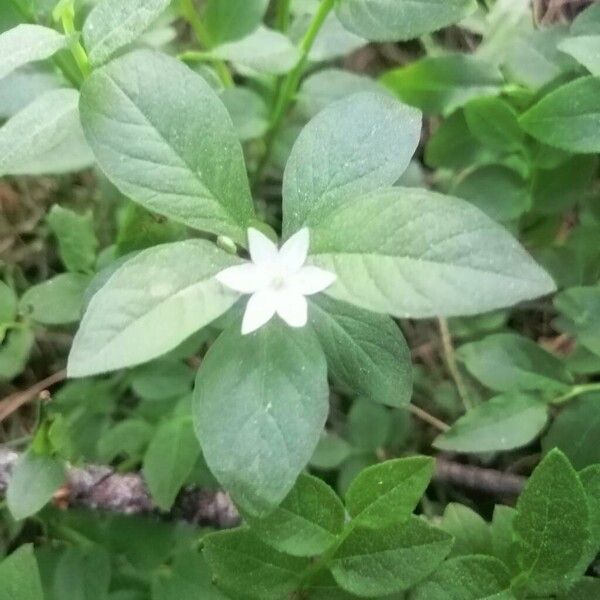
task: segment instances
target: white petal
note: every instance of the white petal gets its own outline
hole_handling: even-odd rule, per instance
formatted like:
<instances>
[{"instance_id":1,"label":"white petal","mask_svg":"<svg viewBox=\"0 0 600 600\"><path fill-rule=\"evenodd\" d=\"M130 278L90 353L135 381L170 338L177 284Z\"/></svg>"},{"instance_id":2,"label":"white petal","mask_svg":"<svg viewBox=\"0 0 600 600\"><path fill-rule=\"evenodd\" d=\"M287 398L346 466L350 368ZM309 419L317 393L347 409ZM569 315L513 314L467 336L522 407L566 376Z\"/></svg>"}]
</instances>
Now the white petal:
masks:
<instances>
[{"instance_id":1,"label":"white petal","mask_svg":"<svg viewBox=\"0 0 600 600\"><path fill-rule=\"evenodd\" d=\"M246 335L258 329L268 322L275 315L277 304L277 299L276 295L270 291L262 291L256 293L251 296L247 304L242 324L242 334Z\"/></svg>"},{"instance_id":2,"label":"white petal","mask_svg":"<svg viewBox=\"0 0 600 600\"><path fill-rule=\"evenodd\" d=\"M221 284L233 290L246 294L253 293L263 288L268 282L265 274L262 269L250 262L230 267L216 274L215 277Z\"/></svg>"},{"instance_id":3,"label":"white petal","mask_svg":"<svg viewBox=\"0 0 600 600\"><path fill-rule=\"evenodd\" d=\"M279 253L277 245L261 232L253 228L248 228L248 236L249 250L252 261L256 264L262 266L271 266L277 263Z\"/></svg>"},{"instance_id":4,"label":"white petal","mask_svg":"<svg viewBox=\"0 0 600 600\"><path fill-rule=\"evenodd\" d=\"M292 327L302 327L306 325L308 308L306 299L302 295L289 291L279 293L277 303L277 313L286 323Z\"/></svg>"},{"instance_id":5,"label":"white petal","mask_svg":"<svg viewBox=\"0 0 600 600\"><path fill-rule=\"evenodd\" d=\"M279 252L280 265L289 273L293 273L299 270L305 264L308 254L310 241L309 228L303 228L292 236L284 243Z\"/></svg>"},{"instance_id":6,"label":"white petal","mask_svg":"<svg viewBox=\"0 0 600 600\"><path fill-rule=\"evenodd\" d=\"M335 274L315 266L304 266L295 274L289 278L289 285L295 291L303 295L311 295L322 291L334 283L336 276Z\"/></svg>"}]
</instances>

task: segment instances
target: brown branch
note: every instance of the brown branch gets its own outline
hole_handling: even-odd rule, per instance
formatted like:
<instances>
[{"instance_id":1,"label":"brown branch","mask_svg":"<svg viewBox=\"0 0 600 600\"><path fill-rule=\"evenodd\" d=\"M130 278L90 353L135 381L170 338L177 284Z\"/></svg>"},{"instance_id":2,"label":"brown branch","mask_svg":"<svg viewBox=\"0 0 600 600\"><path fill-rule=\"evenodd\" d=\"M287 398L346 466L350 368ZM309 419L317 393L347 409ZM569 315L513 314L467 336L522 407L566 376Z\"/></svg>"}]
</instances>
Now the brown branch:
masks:
<instances>
[{"instance_id":1,"label":"brown branch","mask_svg":"<svg viewBox=\"0 0 600 600\"><path fill-rule=\"evenodd\" d=\"M34 400L48 388L62 381L66 378L66 370L62 370L55 373L43 380L35 384L28 389L20 392L16 392L8 396L4 399L0 401L0 423L23 405L30 401Z\"/></svg>"},{"instance_id":2,"label":"brown branch","mask_svg":"<svg viewBox=\"0 0 600 600\"><path fill-rule=\"evenodd\" d=\"M94 510L126 514L158 514L159 510L153 501L140 473L119 474L110 467L91 465L84 468L69 468L65 485L56 492L53 501L58 508L81 507ZM239 514L228 494L222 491L192 488L182 490L168 516L202 526L211 526L220 529L234 527L240 523ZM500 497L517 496L524 486L526 478L518 475L452 462L438 457L435 480ZM0 497L6 492L12 469L20 455L8 449L0 447Z\"/></svg>"}]
</instances>

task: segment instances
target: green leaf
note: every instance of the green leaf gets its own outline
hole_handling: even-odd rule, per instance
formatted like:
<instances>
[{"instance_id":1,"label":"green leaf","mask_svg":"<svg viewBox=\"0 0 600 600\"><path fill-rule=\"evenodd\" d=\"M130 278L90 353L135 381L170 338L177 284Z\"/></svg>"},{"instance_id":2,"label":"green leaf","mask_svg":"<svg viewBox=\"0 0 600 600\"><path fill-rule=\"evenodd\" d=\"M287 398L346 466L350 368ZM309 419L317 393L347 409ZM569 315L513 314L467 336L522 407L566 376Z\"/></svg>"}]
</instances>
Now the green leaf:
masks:
<instances>
[{"instance_id":1,"label":"green leaf","mask_svg":"<svg viewBox=\"0 0 600 600\"><path fill-rule=\"evenodd\" d=\"M230 118L224 106L204 79L173 58L149 50L138 50L117 59L93 73L83 85L80 106L83 128L101 168L122 193L149 209L198 229L229 236L244 245L246 241L245 229L252 217L253 211L242 151Z\"/></svg>"},{"instance_id":2,"label":"green leaf","mask_svg":"<svg viewBox=\"0 0 600 600\"><path fill-rule=\"evenodd\" d=\"M523 147L524 134L519 124L517 112L504 100L494 97L481 97L472 101L465 106L465 116L469 129L481 143L495 150L505 152L518 151Z\"/></svg>"},{"instance_id":3,"label":"green leaf","mask_svg":"<svg viewBox=\"0 0 600 600\"><path fill-rule=\"evenodd\" d=\"M335 493L326 483L315 477L305 474L301 474L292 490L279 506L270 515L263 519L248 517L247 521L253 534L265 543L282 552L295 556L314 556L322 553L333 544L343 528L345 519L344 507Z\"/></svg>"},{"instance_id":4,"label":"green leaf","mask_svg":"<svg viewBox=\"0 0 600 600\"><path fill-rule=\"evenodd\" d=\"M584 489L588 502L588 507L590 518L590 530L591 534L587 551L584 555L580 564L582 570L586 570L588 566L594 559L600 551L600 464L596 464L585 468L579 472L579 477Z\"/></svg>"},{"instance_id":5,"label":"green leaf","mask_svg":"<svg viewBox=\"0 0 600 600\"><path fill-rule=\"evenodd\" d=\"M558 596L559 600L596 600L600 595L600 579L589 577L580 578L565 594Z\"/></svg>"},{"instance_id":6,"label":"green leaf","mask_svg":"<svg viewBox=\"0 0 600 600\"><path fill-rule=\"evenodd\" d=\"M478 514L468 507L458 503L449 503L445 508L442 520L439 526L454 538L454 543L452 549L451 556L456 556L478 554L492 554L492 542L490 530L488 523Z\"/></svg>"},{"instance_id":7,"label":"green leaf","mask_svg":"<svg viewBox=\"0 0 600 600\"><path fill-rule=\"evenodd\" d=\"M531 200L528 182L512 169L498 165L490 165L477 168L459 178L451 190L452 194L465 199L488 215L492 219L503 222L515 220L530 208Z\"/></svg>"},{"instance_id":8,"label":"green leaf","mask_svg":"<svg viewBox=\"0 0 600 600\"><path fill-rule=\"evenodd\" d=\"M150 442L143 461L143 474L153 499L162 510L168 511L172 506L178 493L190 474L200 453L200 449L195 435L190 417L178 417L169 420L160 425Z\"/></svg>"},{"instance_id":9,"label":"green leaf","mask_svg":"<svg viewBox=\"0 0 600 600\"><path fill-rule=\"evenodd\" d=\"M475 10L475 3L471 0L340 0L336 6L337 16L347 29L372 41L406 41L437 30L457 22Z\"/></svg>"},{"instance_id":10,"label":"green leaf","mask_svg":"<svg viewBox=\"0 0 600 600\"><path fill-rule=\"evenodd\" d=\"M69 600L107 600L111 576L110 558L106 550L97 546L92 546L84 548L71 547L66 550L59 559L54 576L53 588L54 598L69 598Z\"/></svg>"},{"instance_id":11,"label":"green leaf","mask_svg":"<svg viewBox=\"0 0 600 600\"><path fill-rule=\"evenodd\" d=\"M600 7L596 4L592 4L578 15L571 25L571 33L575 35L583 35L598 34L598 28L600 25Z\"/></svg>"},{"instance_id":12,"label":"green leaf","mask_svg":"<svg viewBox=\"0 0 600 600\"><path fill-rule=\"evenodd\" d=\"M412 458L390 460L363 470L353 481L346 494L346 506L351 517L361 526L380 528L407 521L424 493L433 475L434 461L428 457L410 457Z\"/></svg>"},{"instance_id":13,"label":"green leaf","mask_svg":"<svg viewBox=\"0 0 600 600\"><path fill-rule=\"evenodd\" d=\"M505 566L498 559L488 556L480 556L475 555L455 558L445 562L429 580L417 586L413 593L412 600L510 600L514 598L510 590L510 576Z\"/></svg>"},{"instance_id":14,"label":"green leaf","mask_svg":"<svg viewBox=\"0 0 600 600\"><path fill-rule=\"evenodd\" d=\"M562 86L545 96L522 116L520 120L521 125L530 135L547 144L575 153L595 153L600 152L600 79L591 76L578 79Z\"/></svg>"},{"instance_id":15,"label":"green leaf","mask_svg":"<svg viewBox=\"0 0 600 600\"><path fill-rule=\"evenodd\" d=\"M36 513L44 507L65 480L65 467L63 461L53 457L37 455L30 451L21 456L14 466L6 494L7 505L13 517L18 520L24 519Z\"/></svg>"},{"instance_id":16,"label":"green leaf","mask_svg":"<svg viewBox=\"0 0 600 600\"><path fill-rule=\"evenodd\" d=\"M91 211L84 214L79 214L69 209L64 208L58 205L53 205L47 217L48 225L58 240L59 252L62 261L68 270L87 272L92 271L95 263L98 244L94 229L93 216Z\"/></svg>"},{"instance_id":17,"label":"green leaf","mask_svg":"<svg viewBox=\"0 0 600 600\"><path fill-rule=\"evenodd\" d=\"M287 237L305 225L318 225L334 210L361 194L394 184L407 168L419 142L421 127L421 116L419 112L401 104L387 95L365 92L351 96L330 105L310 121L297 139L285 169L283 187L284 229Z\"/></svg>"},{"instance_id":18,"label":"green leaf","mask_svg":"<svg viewBox=\"0 0 600 600\"><path fill-rule=\"evenodd\" d=\"M567 457L575 469L579 470L600 462L600 448L598 441L600 434L600 393L586 395L572 401L559 413L542 442L542 447L545 452L549 452L554 448L559 448Z\"/></svg>"},{"instance_id":19,"label":"green leaf","mask_svg":"<svg viewBox=\"0 0 600 600\"><path fill-rule=\"evenodd\" d=\"M205 10L202 16L212 43L216 44L239 39L249 34L259 26L268 8L269 0L207 0Z\"/></svg>"},{"instance_id":20,"label":"green leaf","mask_svg":"<svg viewBox=\"0 0 600 600\"><path fill-rule=\"evenodd\" d=\"M289 72L297 63L300 58L300 54L298 48L292 44L288 37L277 31L268 28L261 25L254 32L239 40L225 43L212 49L209 54L216 58L233 62L236 65L250 69L255 72L273 75L279 75Z\"/></svg>"},{"instance_id":21,"label":"green leaf","mask_svg":"<svg viewBox=\"0 0 600 600\"><path fill-rule=\"evenodd\" d=\"M27 363L32 346L34 342L34 333L27 327L23 326L9 331L0 348L0 381L9 381L21 373Z\"/></svg>"},{"instance_id":22,"label":"green leaf","mask_svg":"<svg viewBox=\"0 0 600 600\"><path fill-rule=\"evenodd\" d=\"M98 456L99 460L108 463L112 462L118 455L125 454L129 457L137 458L141 456L143 450L151 439L153 434L153 427L145 421L134 418L130 418L119 422L113 427L104 433L98 442Z\"/></svg>"},{"instance_id":23,"label":"green leaf","mask_svg":"<svg viewBox=\"0 0 600 600\"><path fill-rule=\"evenodd\" d=\"M574 572L587 546L590 533L588 523L589 517L586 496L582 485L565 456L559 450L553 450L540 463L530 478L517 504L517 513L513 521L517 542L517 556L522 571L519 582L537 595L553 594L572 578L581 574Z\"/></svg>"},{"instance_id":24,"label":"green leaf","mask_svg":"<svg viewBox=\"0 0 600 600\"><path fill-rule=\"evenodd\" d=\"M349 458L352 452L351 446L342 438L332 433L324 432L320 439L313 455L310 460L310 465L316 469L329 470L338 468L345 460Z\"/></svg>"},{"instance_id":25,"label":"green leaf","mask_svg":"<svg viewBox=\"0 0 600 600\"><path fill-rule=\"evenodd\" d=\"M398 317L423 318L439 315L451 316L475 314L514 304L520 301L549 293L556 287L551 279L503 228L463 200L415 188L392 188L349 200L312 229L310 261L337 274L337 281L325 291L330 296L376 312L391 314Z\"/></svg>"},{"instance_id":26,"label":"green leaf","mask_svg":"<svg viewBox=\"0 0 600 600\"><path fill-rule=\"evenodd\" d=\"M398 326L387 316L377 315L322 295L314 298L310 306L310 322L314 329L327 358L329 370L334 378L356 395L363 395L374 401L391 406L401 406L410 402L412 391L412 369L409 349Z\"/></svg>"},{"instance_id":27,"label":"green leaf","mask_svg":"<svg viewBox=\"0 0 600 600\"><path fill-rule=\"evenodd\" d=\"M90 276L77 273L63 273L49 279L37 285L31 287L25 292L20 301L20 308L22 312L30 317L36 322L47 325L58 325L74 323L79 321L82 311L85 292L90 282Z\"/></svg>"},{"instance_id":28,"label":"green leaf","mask_svg":"<svg viewBox=\"0 0 600 600\"><path fill-rule=\"evenodd\" d=\"M99 291L92 297L71 348L68 365L69 377L80 377L135 365L155 358L175 348L193 333L227 311L237 301L237 295L224 289L213 277L216 273L237 263L239 259L222 251L208 241L193 239L154 247L141 252L118 268Z\"/></svg>"},{"instance_id":29,"label":"green leaf","mask_svg":"<svg viewBox=\"0 0 600 600\"><path fill-rule=\"evenodd\" d=\"M134 371L131 383L132 389L136 395L145 400L155 401L166 399L179 398L190 393L195 374L194 370L182 362L174 360L159 360L140 366Z\"/></svg>"},{"instance_id":30,"label":"green leaf","mask_svg":"<svg viewBox=\"0 0 600 600\"><path fill-rule=\"evenodd\" d=\"M93 163L93 156L84 138L79 120L78 109L79 93L72 89L59 89L48 91L37 98L8 120L0 130L0 175L31 175L54 174L76 171L86 168Z\"/></svg>"},{"instance_id":31,"label":"green leaf","mask_svg":"<svg viewBox=\"0 0 600 600\"><path fill-rule=\"evenodd\" d=\"M104 63L119 50L130 44L143 34L170 5L171 0L130 0L126 3L119 0L102 0L92 9L83 26L83 40L90 62L94 66L98 66Z\"/></svg>"},{"instance_id":32,"label":"green leaf","mask_svg":"<svg viewBox=\"0 0 600 600\"><path fill-rule=\"evenodd\" d=\"M570 55L587 69L593 76L600 76L600 35L596 34L569 38L560 43L558 47L560 50Z\"/></svg>"},{"instance_id":33,"label":"green leaf","mask_svg":"<svg viewBox=\"0 0 600 600\"><path fill-rule=\"evenodd\" d=\"M21 24L10 30L0 34L0 79L4 78L16 69L28 63L48 58L67 45L67 38L53 29L37 25L27 24Z\"/></svg>"},{"instance_id":34,"label":"green leaf","mask_svg":"<svg viewBox=\"0 0 600 600\"><path fill-rule=\"evenodd\" d=\"M560 313L568 318L573 330L581 344L596 354L600 356L600 286L591 286L589 287L577 287L566 290L557 295L554 301L556 307Z\"/></svg>"},{"instance_id":35,"label":"green leaf","mask_svg":"<svg viewBox=\"0 0 600 600\"><path fill-rule=\"evenodd\" d=\"M530 443L544 428L548 419L547 405L535 396L516 393L497 396L471 409L446 432L438 436L433 444L437 449L456 452L479 453L511 450Z\"/></svg>"},{"instance_id":36,"label":"green leaf","mask_svg":"<svg viewBox=\"0 0 600 600\"><path fill-rule=\"evenodd\" d=\"M23 545L1 562L0 563L0 580L3 584L0 588L0 600L44 600L44 595L40 578L37 562L34 555L32 545Z\"/></svg>"},{"instance_id":37,"label":"green leaf","mask_svg":"<svg viewBox=\"0 0 600 600\"><path fill-rule=\"evenodd\" d=\"M242 336L237 322L224 332L209 350L198 373L194 395L195 425L207 463L213 473L243 511L252 516L264 516L275 509L291 490L300 471L306 466L316 447L328 413L328 389L326 360L312 329L291 330L280 322L273 321L253 334Z\"/></svg>"},{"instance_id":38,"label":"green leaf","mask_svg":"<svg viewBox=\"0 0 600 600\"><path fill-rule=\"evenodd\" d=\"M281 600L295 590L300 581L302 573L310 564L309 559L289 556L274 550L253 536L249 530L237 529L232 531L220 532L208 535L204 539L204 554L210 566L218 587L231 594L254 600Z\"/></svg>"},{"instance_id":39,"label":"green leaf","mask_svg":"<svg viewBox=\"0 0 600 600\"><path fill-rule=\"evenodd\" d=\"M518 573L519 569L516 565L513 540L513 521L516 511L514 508L502 505L496 505L494 509L492 521L489 527L492 539L492 555L502 560L512 573Z\"/></svg>"},{"instance_id":40,"label":"green leaf","mask_svg":"<svg viewBox=\"0 0 600 600\"><path fill-rule=\"evenodd\" d=\"M370 399L359 398L354 401L348 414L346 426L346 435L348 439L358 451L376 452L384 447L390 436L392 424L390 413L385 407L374 403Z\"/></svg>"},{"instance_id":41,"label":"green leaf","mask_svg":"<svg viewBox=\"0 0 600 600\"><path fill-rule=\"evenodd\" d=\"M0 344L4 337L4 332L2 329L2 325L12 323L17 317L18 299L13 289L6 283L0 280Z\"/></svg>"},{"instance_id":42,"label":"green leaf","mask_svg":"<svg viewBox=\"0 0 600 600\"><path fill-rule=\"evenodd\" d=\"M245 141L258 138L265 134L269 126L267 105L261 97L256 93L249 89L241 87L227 88L221 93L221 99L228 110L239 138L241 141Z\"/></svg>"},{"instance_id":43,"label":"green leaf","mask_svg":"<svg viewBox=\"0 0 600 600\"><path fill-rule=\"evenodd\" d=\"M443 56L426 57L411 63L407 66L387 72L381 78L381 82L395 93L402 101L419 108L428 114L449 114L474 98L500 94L503 78L497 67L472 55L462 54L451 54Z\"/></svg>"},{"instance_id":44,"label":"green leaf","mask_svg":"<svg viewBox=\"0 0 600 600\"><path fill-rule=\"evenodd\" d=\"M487 336L482 340L465 344L458 349L457 355L464 363L471 374L487 387L496 391L505 392L536 390L558 393L565 390L573 381L572 377L562 361L542 348L532 340L512 333L502 333Z\"/></svg>"},{"instance_id":45,"label":"green leaf","mask_svg":"<svg viewBox=\"0 0 600 600\"><path fill-rule=\"evenodd\" d=\"M336 552L329 567L337 583L344 589L356 595L370 597L396 593L406 590L425 578L434 571L448 554L452 545L452 538L442 531L429 525L420 518L412 517L408 522L391 526L382 530L356 528L345 540Z\"/></svg>"}]
</instances>

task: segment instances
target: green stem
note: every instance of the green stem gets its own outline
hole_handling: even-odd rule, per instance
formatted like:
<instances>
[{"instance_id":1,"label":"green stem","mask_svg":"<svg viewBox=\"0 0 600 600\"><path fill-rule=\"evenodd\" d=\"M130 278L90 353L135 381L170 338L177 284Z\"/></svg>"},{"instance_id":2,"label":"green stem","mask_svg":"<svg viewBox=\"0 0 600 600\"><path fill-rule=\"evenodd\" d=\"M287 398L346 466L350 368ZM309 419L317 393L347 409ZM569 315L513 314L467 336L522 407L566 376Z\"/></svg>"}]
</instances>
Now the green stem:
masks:
<instances>
[{"instance_id":1,"label":"green stem","mask_svg":"<svg viewBox=\"0 0 600 600\"><path fill-rule=\"evenodd\" d=\"M590 384L583 384L574 386L570 391L552 401L553 404L560 404L583 394L592 392L596 391L600 391L600 383L594 383Z\"/></svg>"},{"instance_id":2,"label":"green stem","mask_svg":"<svg viewBox=\"0 0 600 600\"><path fill-rule=\"evenodd\" d=\"M438 321L444 356L447 367L454 382L466 412L473 407L468 390L460 371L456 358L447 320L444 318L439 318Z\"/></svg>"},{"instance_id":3,"label":"green stem","mask_svg":"<svg viewBox=\"0 0 600 600\"><path fill-rule=\"evenodd\" d=\"M181 13L191 26L199 43L206 49L210 49L213 45L210 34L204 25L195 7L193 0L181 0ZM230 72L226 64L221 60L217 59L214 66L217 73L222 82L225 87L234 87L234 82Z\"/></svg>"},{"instance_id":4,"label":"green stem","mask_svg":"<svg viewBox=\"0 0 600 600\"><path fill-rule=\"evenodd\" d=\"M266 142L266 150L254 176L254 183L257 184L260 180L263 172L269 161L273 150L273 146L281 128L286 113L297 92L312 46L325 20L333 8L336 0L323 0L312 20L300 44L300 58L293 70L288 74L280 88L275 104L270 124L270 130Z\"/></svg>"},{"instance_id":5,"label":"green stem","mask_svg":"<svg viewBox=\"0 0 600 600\"><path fill-rule=\"evenodd\" d=\"M290 23L290 10L291 0L279 0L277 7L276 22L277 29L284 33L288 30Z\"/></svg>"}]
</instances>

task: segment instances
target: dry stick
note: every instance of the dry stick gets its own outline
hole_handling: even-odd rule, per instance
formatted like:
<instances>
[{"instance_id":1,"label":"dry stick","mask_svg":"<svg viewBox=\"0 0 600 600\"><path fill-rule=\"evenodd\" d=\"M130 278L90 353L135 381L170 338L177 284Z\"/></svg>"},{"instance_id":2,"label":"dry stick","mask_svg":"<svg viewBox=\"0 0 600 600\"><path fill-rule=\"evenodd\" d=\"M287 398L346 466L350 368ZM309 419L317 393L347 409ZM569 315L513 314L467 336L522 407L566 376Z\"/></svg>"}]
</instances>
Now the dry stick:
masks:
<instances>
[{"instance_id":1,"label":"dry stick","mask_svg":"<svg viewBox=\"0 0 600 600\"><path fill-rule=\"evenodd\" d=\"M35 399L48 388L62 381L66 378L66 370L61 370L51 375L45 379L37 383L28 389L21 392L16 392L3 399L0 403L0 423L23 405L30 401Z\"/></svg>"},{"instance_id":2,"label":"dry stick","mask_svg":"<svg viewBox=\"0 0 600 600\"><path fill-rule=\"evenodd\" d=\"M438 321L445 361L451 376L455 384L466 411L473 407L466 385L458 367L447 320L441 316Z\"/></svg>"}]
</instances>

